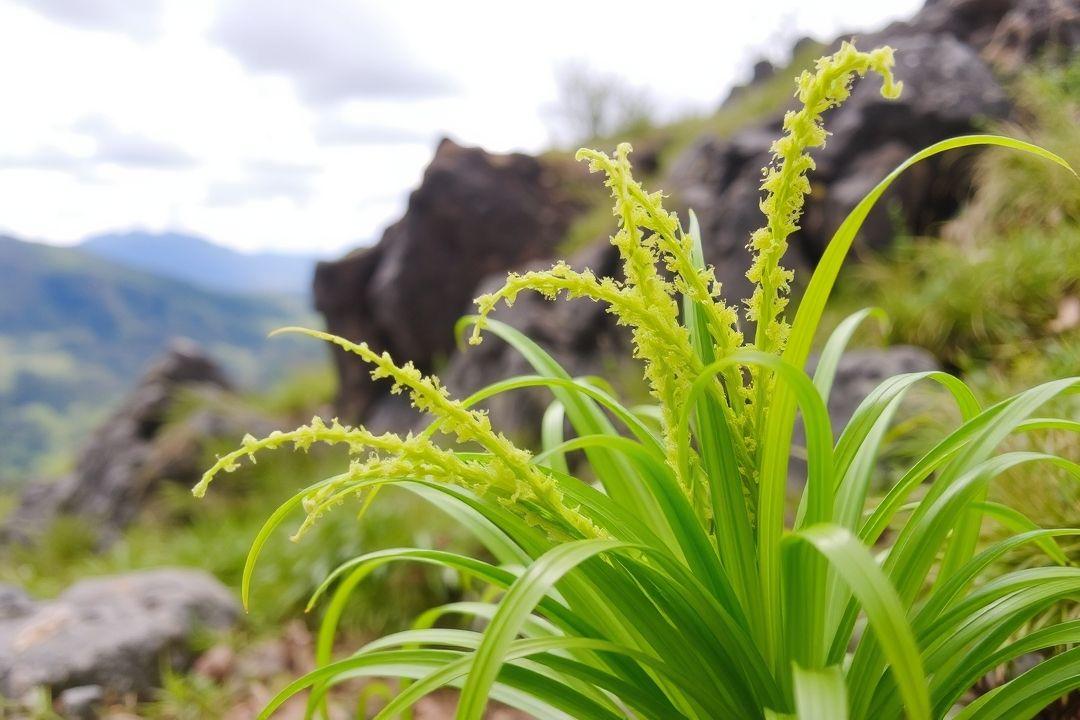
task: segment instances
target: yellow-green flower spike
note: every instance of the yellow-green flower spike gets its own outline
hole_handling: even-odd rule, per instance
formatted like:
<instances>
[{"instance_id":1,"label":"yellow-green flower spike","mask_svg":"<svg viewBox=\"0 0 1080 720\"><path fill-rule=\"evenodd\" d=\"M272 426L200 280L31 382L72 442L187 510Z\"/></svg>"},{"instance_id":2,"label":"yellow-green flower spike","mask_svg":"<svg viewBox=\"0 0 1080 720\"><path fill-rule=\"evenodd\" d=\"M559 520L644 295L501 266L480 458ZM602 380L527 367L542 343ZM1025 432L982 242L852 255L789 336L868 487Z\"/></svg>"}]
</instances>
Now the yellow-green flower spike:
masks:
<instances>
[{"instance_id":1,"label":"yellow-green flower spike","mask_svg":"<svg viewBox=\"0 0 1080 720\"><path fill-rule=\"evenodd\" d=\"M846 42L834 55L818 59L814 73L804 71L797 80L797 97L802 105L802 109L788 112L783 120L784 135L772 144L773 163L764 170L762 210L766 218L766 225L753 233L748 246L755 257L746 277L756 285L752 297L747 300L747 319L757 324L754 344L764 352L780 352L785 344L789 327L783 317L793 273L778 264L786 251L788 237L797 230L805 199L811 188L806 174L815 167L807 151L825 144L827 133L822 124L822 113L844 102L850 96L850 85L855 76L863 76L871 70L883 78L882 95L887 98L898 98L903 84L895 81L892 72L894 61L892 48L883 47L865 53Z\"/></svg>"}]
</instances>

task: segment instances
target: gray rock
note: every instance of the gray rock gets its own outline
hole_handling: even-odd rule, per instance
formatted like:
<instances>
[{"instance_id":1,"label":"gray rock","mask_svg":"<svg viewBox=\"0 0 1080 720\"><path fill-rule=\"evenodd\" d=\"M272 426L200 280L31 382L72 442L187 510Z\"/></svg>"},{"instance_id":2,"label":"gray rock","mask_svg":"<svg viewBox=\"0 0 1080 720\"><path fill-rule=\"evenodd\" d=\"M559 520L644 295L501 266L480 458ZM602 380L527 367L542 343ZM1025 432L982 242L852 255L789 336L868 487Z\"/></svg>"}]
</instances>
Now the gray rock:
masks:
<instances>
[{"instance_id":1,"label":"gray rock","mask_svg":"<svg viewBox=\"0 0 1080 720\"><path fill-rule=\"evenodd\" d=\"M896 375L907 373L940 370L940 365L931 353L920 347L900 345L887 348L853 349L844 354L838 364L836 375L830 394L828 408L835 435L839 435L863 400L883 381Z\"/></svg>"},{"instance_id":2,"label":"gray rock","mask_svg":"<svg viewBox=\"0 0 1080 720\"><path fill-rule=\"evenodd\" d=\"M1001 71L1012 73L1022 68L1024 64L1042 56L1059 61L1067 61L1080 45L1080 2L1076 0L1020 0L1001 20L983 51L984 57Z\"/></svg>"},{"instance_id":3,"label":"gray rock","mask_svg":"<svg viewBox=\"0 0 1080 720\"><path fill-rule=\"evenodd\" d=\"M0 621L24 616L33 610L33 601L23 589L17 586L5 583L0 583Z\"/></svg>"},{"instance_id":4,"label":"gray rock","mask_svg":"<svg viewBox=\"0 0 1080 720\"><path fill-rule=\"evenodd\" d=\"M163 479L194 482L202 455L191 442L180 443L172 429L173 443L160 441L173 411L185 393L198 392L224 393L230 386L219 366L190 341L176 340L162 357L151 366L133 391L107 420L95 430L77 457L73 471L59 480L33 482L25 489L19 504L5 523L4 535L29 542L46 530L58 516L68 515L84 518L103 544L108 543L134 518Z\"/></svg>"},{"instance_id":5,"label":"gray rock","mask_svg":"<svg viewBox=\"0 0 1080 720\"><path fill-rule=\"evenodd\" d=\"M200 629L225 629L236 623L240 607L230 591L207 573L188 569L158 569L77 582L55 599L35 603L29 613L0 620L0 694L15 698L40 685L55 691L93 684L113 693L135 693L143 696L158 683L162 662L183 669L191 660L191 640Z\"/></svg>"},{"instance_id":6,"label":"gray rock","mask_svg":"<svg viewBox=\"0 0 1080 720\"><path fill-rule=\"evenodd\" d=\"M867 36L867 42L878 42L880 37L920 34L949 35L980 50L985 46L1006 14L1017 4L1017 0L928 0L910 20L894 22L881 31Z\"/></svg>"},{"instance_id":7,"label":"gray rock","mask_svg":"<svg viewBox=\"0 0 1080 720\"><path fill-rule=\"evenodd\" d=\"M99 685L85 685L67 689L60 693L57 704L64 716L73 720L92 720L97 717L98 708L105 696L104 690Z\"/></svg>"}]
</instances>

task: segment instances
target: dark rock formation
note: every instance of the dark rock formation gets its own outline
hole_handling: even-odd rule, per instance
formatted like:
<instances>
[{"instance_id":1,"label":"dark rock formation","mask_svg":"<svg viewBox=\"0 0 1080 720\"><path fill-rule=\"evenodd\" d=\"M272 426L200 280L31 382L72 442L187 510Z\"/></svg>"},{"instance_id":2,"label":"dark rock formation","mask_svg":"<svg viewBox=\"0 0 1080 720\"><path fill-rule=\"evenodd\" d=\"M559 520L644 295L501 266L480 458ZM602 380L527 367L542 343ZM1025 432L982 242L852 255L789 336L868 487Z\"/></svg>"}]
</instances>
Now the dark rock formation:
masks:
<instances>
[{"instance_id":1,"label":"dark rock formation","mask_svg":"<svg viewBox=\"0 0 1080 720\"><path fill-rule=\"evenodd\" d=\"M495 155L443 139L418 188L411 194L405 216L387 229L377 246L357 251L336 262L318 265L314 286L316 308L325 315L329 331L391 353L399 362L410 360L426 371L454 348L452 329L455 321L468 310L482 279L539 258L551 258L578 206L564 194L566 174L553 164L521 154ZM339 414L353 421L373 412L373 403L386 397L386 388L374 386L363 363L342 352L334 352L340 378Z\"/></svg>"},{"instance_id":2,"label":"dark rock formation","mask_svg":"<svg viewBox=\"0 0 1080 720\"><path fill-rule=\"evenodd\" d=\"M128 398L92 435L78 457L72 472L56 481L31 483L4 527L5 535L29 541L46 530L56 517L70 514L87 520L104 544L108 542L137 515L147 498L164 478L192 483L201 471L202 445L208 437L235 436L248 430L243 423L226 423L222 416L200 409L178 426L167 424L179 400L186 392L222 393L230 387L219 366L190 341L179 340L151 367Z\"/></svg>"},{"instance_id":3,"label":"dark rock formation","mask_svg":"<svg viewBox=\"0 0 1080 720\"><path fill-rule=\"evenodd\" d=\"M910 20L894 22L881 31L867 36L867 43L879 43L881 39L916 34L949 35L980 50L987 44L1004 16L1017 4L1017 0L928 0L925 4Z\"/></svg>"},{"instance_id":4,"label":"dark rock formation","mask_svg":"<svg viewBox=\"0 0 1080 720\"><path fill-rule=\"evenodd\" d=\"M977 50L1001 72L1010 73L1019 69L1022 63L1038 59L1042 55L1050 53L1058 59L1067 59L1080 43L1080 4L1075 0L929 0L911 20L893 23L881 32L866 36L866 42L878 43L898 36L922 34L933 35L949 35Z\"/></svg>"},{"instance_id":5,"label":"dark rock formation","mask_svg":"<svg viewBox=\"0 0 1080 720\"><path fill-rule=\"evenodd\" d=\"M786 263L797 271L813 266L834 231L852 207L901 161L925 146L950 136L981 131L986 121L1007 117L1009 109L1005 92L991 68L1008 72L1045 52L1072 53L1080 43L1080 4L1074 0L931 0L911 20L893 23L882 31L856 38L863 49L885 44L896 48L896 75L906 86L898 101L884 100L877 92L878 80L856 90L849 102L825 117L831 136L826 146L813 152L817 164L799 235L793 241ZM762 223L757 203L761 169L770 161L769 146L781 130L779 116L727 138L703 136L674 161L670 175L663 184L683 206L695 209L701 222L706 253L732 297L746 297L750 289L743 276L746 239ZM890 241L899 219L902 231L925 233L952 216L969 193L972 154L951 152L910 168L892 187L862 227L861 244L879 249Z\"/></svg>"},{"instance_id":6,"label":"dark rock formation","mask_svg":"<svg viewBox=\"0 0 1080 720\"><path fill-rule=\"evenodd\" d=\"M766 59L759 59L753 66L751 72L751 77L744 83L736 85L730 90L725 102L731 102L746 94L746 91L759 85L775 76L777 69L773 63Z\"/></svg>"},{"instance_id":7,"label":"dark rock formation","mask_svg":"<svg viewBox=\"0 0 1080 720\"><path fill-rule=\"evenodd\" d=\"M32 610L33 601L23 589L14 585L3 583L0 587L0 621L23 616Z\"/></svg>"},{"instance_id":8,"label":"dark rock formation","mask_svg":"<svg viewBox=\"0 0 1080 720\"><path fill-rule=\"evenodd\" d=\"M231 592L212 577L200 571L185 569L159 569L78 581L54 600L24 603L20 612L0 616L0 694L15 699L36 686L45 686L56 692L68 688L95 686L113 694L130 693L145 696L159 681L159 672L166 663L179 670L192 661L190 642L201 629L226 629L239 618L239 606ZM82 707L100 694L84 690L67 699Z\"/></svg>"}]
</instances>

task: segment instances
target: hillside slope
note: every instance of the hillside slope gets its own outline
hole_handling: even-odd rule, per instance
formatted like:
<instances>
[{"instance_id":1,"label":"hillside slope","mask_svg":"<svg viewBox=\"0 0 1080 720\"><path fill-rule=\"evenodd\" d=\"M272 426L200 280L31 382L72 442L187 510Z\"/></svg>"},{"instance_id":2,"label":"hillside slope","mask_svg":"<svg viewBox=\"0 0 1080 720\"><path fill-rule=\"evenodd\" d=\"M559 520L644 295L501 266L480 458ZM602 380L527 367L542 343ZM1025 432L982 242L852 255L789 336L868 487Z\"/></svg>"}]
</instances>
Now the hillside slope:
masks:
<instances>
[{"instance_id":1,"label":"hillside slope","mask_svg":"<svg viewBox=\"0 0 1080 720\"><path fill-rule=\"evenodd\" d=\"M280 375L284 370L322 357L317 347L289 341L267 342L266 333L275 327L307 318L299 301L211 292L182 282L123 267L72 248L53 247L0 237L0 263L5 280L0 286L0 454L0 479L42 469L42 459L69 456L79 438L118 398L140 372L176 336L192 338L222 362L241 386L262 383Z\"/></svg>"},{"instance_id":2,"label":"hillside slope","mask_svg":"<svg viewBox=\"0 0 1080 720\"><path fill-rule=\"evenodd\" d=\"M266 252L252 253L239 252L196 236L176 232L154 233L135 230L126 232L101 234L87 238L78 246L84 251L122 265L190 283L197 286L228 293L251 293L305 296L309 293L315 264L319 258L314 255Z\"/></svg>"}]
</instances>

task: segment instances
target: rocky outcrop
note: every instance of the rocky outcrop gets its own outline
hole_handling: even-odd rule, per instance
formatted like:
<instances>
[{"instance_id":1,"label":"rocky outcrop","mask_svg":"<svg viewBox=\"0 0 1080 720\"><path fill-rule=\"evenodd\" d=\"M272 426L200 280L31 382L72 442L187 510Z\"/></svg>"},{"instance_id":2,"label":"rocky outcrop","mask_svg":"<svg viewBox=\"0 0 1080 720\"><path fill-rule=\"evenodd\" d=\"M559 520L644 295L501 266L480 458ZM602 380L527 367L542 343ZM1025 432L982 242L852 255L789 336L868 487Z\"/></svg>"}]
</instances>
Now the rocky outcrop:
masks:
<instances>
[{"instance_id":1,"label":"rocky outcrop","mask_svg":"<svg viewBox=\"0 0 1080 720\"><path fill-rule=\"evenodd\" d=\"M34 602L23 594L15 605L4 600L5 611L0 614L0 695L16 699L35 687L44 686L57 693L68 688L85 688L67 699L72 704L85 704L87 697L131 693L144 696L157 685L162 667L184 668L192 661L191 644L197 631L226 629L238 620L240 609L231 592L208 574L193 570L164 568L109 577L95 578L75 583L54 600Z\"/></svg>"},{"instance_id":2,"label":"rocky outcrop","mask_svg":"<svg viewBox=\"0 0 1080 720\"><path fill-rule=\"evenodd\" d=\"M1017 4L1017 0L927 0L923 7L909 20L894 22L881 31L867 36L867 42L879 42L881 38L918 34L949 35L980 50L989 42L1000 22Z\"/></svg>"},{"instance_id":3,"label":"rocky outcrop","mask_svg":"<svg viewBox=\"0 0 1080 720\"><path fill-rule=\"evenodd\" d=\"M178 423L171 422L182 398L188 393L221 396L230 386L219 366L191 341L178 340L152 365L120 407L91 435L69 474L57 480L30 483L4 527L5 536L31 541L60 516L82 517L104 545L116 537L120 530L132 521L163 480L193 483L202 469L203 448L208 439L257 431L266 422L251 418L231 422L228 414L202 408Z\"/></svg>"},{"instance_id":4,"label":"rocky outcrop","mask_svg":"<svg viewBox=\"0 0 1080 720\"><path fill-rule=\"evenodd\" d=\"M1080 4L1075 0L928 0L922 9L910 20L893 23L880 32L866 36L866 42L876 43L900 36L922 35L949 35L974 48L998 70L1007 73L1017 71L1022 63L1033 61L1046 54L1066 60L1080 43Z\"/></svg>"},{"instance_id":5,"label":"rocky outcrop","mask_svg":"<svg viewBox=\"0 0 1080 720\"><path fill-rule=\"evenodd\" d=\"M896 49L896 75L906 86L899 101L886 101L876 91L879 84L858 89L846 104L828 115L825 123L832 134L827 145L814 153L816 168L799 233L786 260L797 272L813 266L833 233L853 206L899 163L918 150L943 138L982 130L988 120L1007 118L1010 108L998 74L1015 71L1024 63L1044 55L1067 57L1080 46L1080 3L1075 0L930 0L911 20L892 23L882 31L856 37L860 48L889 45ZM745 297L751 288L742 276L745 241L761 221L757 200L761 169L770 162L769 145L780 132L780 115L726 138L704 136L675 159L670 175L661 183L686 208L694 208L701 222L706 253L714 263L731 296ZM858 247L881 248L899 231L924 234L952 216L970 192L971 153L953 152L916 165L899 178L864 224Z\"/></svg>"},{"instance_id":6,"label":"rocky outcrop","mask_svg":"<svg viewBox=\"0 0 1080 720\"><path fill-rule=\"evenodd\" d=\"M375 349L388 351L401 361L410 360L426 371L454 350L453 323L468 310L482 279L536 259L552 257L578 207L564 194L567 172L559 165L521 154L497 155L442 140L418 188L411 194L404 217L386 230L379 244L317 267L314 284L315 306L325 317L329 331L351 339L367 341ZM375 404L387 397L386 389L371 382L367 368L355 358L335 350L340 382L338 412L352 421L373 413Z\"/></svg>"}]
</instances>

